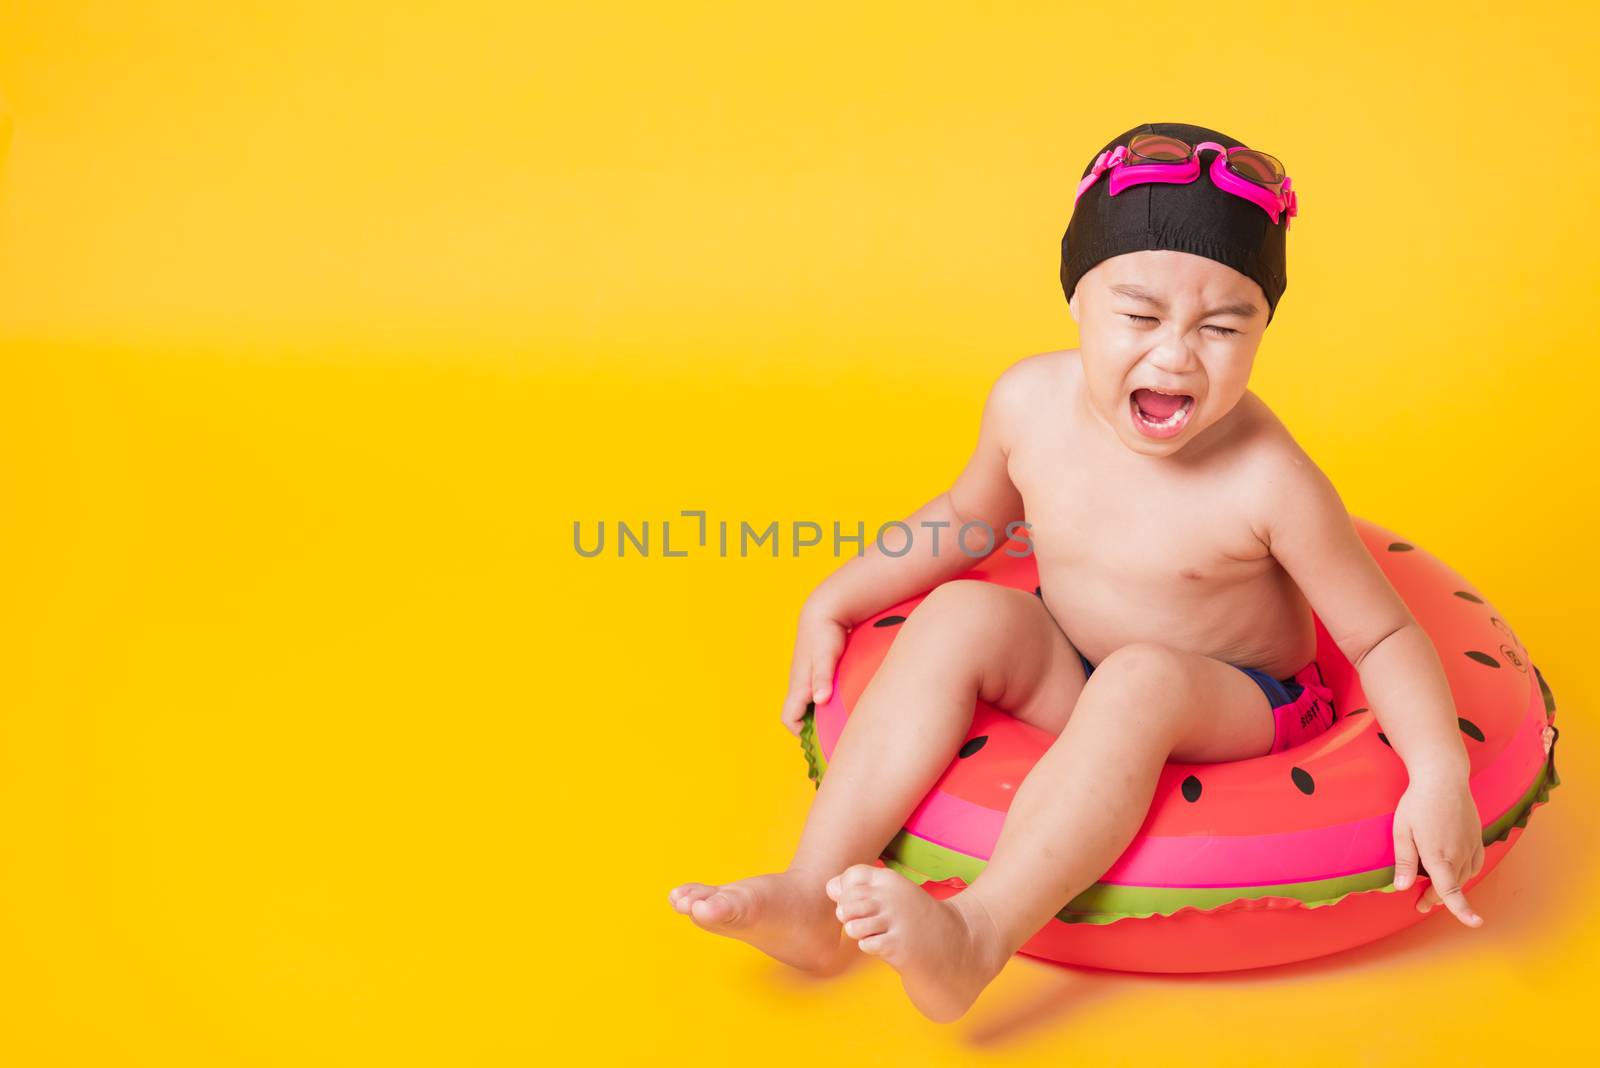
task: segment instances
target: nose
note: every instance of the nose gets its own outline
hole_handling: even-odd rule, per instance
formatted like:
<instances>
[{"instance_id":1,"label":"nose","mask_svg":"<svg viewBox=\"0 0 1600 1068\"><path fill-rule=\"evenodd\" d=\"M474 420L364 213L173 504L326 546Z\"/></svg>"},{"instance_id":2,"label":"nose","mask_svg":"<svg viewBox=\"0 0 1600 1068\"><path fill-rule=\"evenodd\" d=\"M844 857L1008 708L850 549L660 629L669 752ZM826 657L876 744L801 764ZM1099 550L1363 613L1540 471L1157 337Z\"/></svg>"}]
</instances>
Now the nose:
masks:
<instances>
[{"instance_id":1,"label":"nose","mask_svg":"<svg viewBox=\"0 0 1600 1068\"><path fill-rule=\"evenodd\" d=\"M1191 372L1199 366L1198 359L1184 337L1169 333L1158 341L1149 351L1148 362L1159 371L1169 375L1178 376Z\"/></svg>"}]
</instances>

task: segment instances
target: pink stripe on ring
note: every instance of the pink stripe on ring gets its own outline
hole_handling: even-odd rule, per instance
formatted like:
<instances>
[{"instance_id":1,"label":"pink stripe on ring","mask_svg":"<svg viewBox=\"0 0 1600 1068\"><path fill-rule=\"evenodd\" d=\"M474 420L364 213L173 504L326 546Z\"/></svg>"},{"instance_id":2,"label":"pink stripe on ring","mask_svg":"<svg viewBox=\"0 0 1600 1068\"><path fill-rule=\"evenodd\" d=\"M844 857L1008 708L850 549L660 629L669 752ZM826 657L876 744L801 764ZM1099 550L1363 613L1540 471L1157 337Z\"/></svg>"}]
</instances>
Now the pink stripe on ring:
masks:
<instances>
[{"instance_id":1,"label":"pink stripe on ring","mask_svg":"<svg viewBox=\"0 0 1600 1068\"><path fill-rule=\"evenodd\" d=\"M1393 866L1393 812L1361 820L1295 832L1242 836L1153 836L1136 839L1099 882L1134 886L1212 888L1303 882L1334 878ZM913 812L904 827L911 833L934 844L987 861L1006 815L935 789ZM1505 814L1533 782L1546 758L1540 736L1546 723L1542 703L1527 715L1508 746L1472 779L1472 791L1481 815L1489 805L1495 814L1482 822L1486 826Z\"/></svg>"}]
</instances>

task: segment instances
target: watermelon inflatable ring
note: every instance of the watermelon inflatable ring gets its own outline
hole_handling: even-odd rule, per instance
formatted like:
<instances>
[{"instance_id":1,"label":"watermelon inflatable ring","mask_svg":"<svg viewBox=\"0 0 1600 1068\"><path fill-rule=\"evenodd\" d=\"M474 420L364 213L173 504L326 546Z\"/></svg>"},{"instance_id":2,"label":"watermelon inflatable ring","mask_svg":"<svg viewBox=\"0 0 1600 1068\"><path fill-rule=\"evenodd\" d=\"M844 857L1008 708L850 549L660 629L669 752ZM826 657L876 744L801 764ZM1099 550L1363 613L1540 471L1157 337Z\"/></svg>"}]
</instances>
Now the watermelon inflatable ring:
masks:
<instances>
[{"instance_id":1,"label":"watermelon inflatable ring","mask_svg":"<svg viewBox=\"0 0 1600 1068\"><path fill-rule=\"evenodd\" d=\"M1329 731L1288 751L1230 763L1167 765L1159 779L1150 811L1133 842L1099 881L1072 900L1021 948L1022 953L1060 962L1127 971L1182 972L1233 970L1306 959L1374 941L1426 918L1414 908L1425 881L1403 892L1393 889L1392 815L1409 777L1366 706L1358 676L1317 619L1317 656L1334 695L1336 719ZM1412 543L1361 519L1353 520L1363 542L1432 640L1443 662L1471 762L1470 787L1483 823L1484 864L1471 887L1498 864L1556 783L1554 698L1513 631L1484 596L1442 562ZM1054 737L980 702L960 753L883 852L882 861L939 898L955 893L984 868L1016 787ZM918 596L852 628L829 701L808 711L800 737L813 781L820 783L844 723ZM1012 541L961 576L1038 592L1036 562Z\"/></svg>"}]
</instances>

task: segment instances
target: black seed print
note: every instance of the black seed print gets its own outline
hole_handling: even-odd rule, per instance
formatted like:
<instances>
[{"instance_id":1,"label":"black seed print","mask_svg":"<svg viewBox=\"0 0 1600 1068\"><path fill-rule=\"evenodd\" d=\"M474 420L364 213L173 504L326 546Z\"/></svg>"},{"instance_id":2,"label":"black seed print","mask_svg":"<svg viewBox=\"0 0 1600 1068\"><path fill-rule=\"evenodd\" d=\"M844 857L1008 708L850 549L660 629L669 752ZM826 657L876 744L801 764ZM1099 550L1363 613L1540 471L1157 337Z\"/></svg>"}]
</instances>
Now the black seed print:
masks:
<instances>
[{"instance_id":1,"label":"black seed print","mask_svg":"<svg viewBox=\"0 0 1600 1068\"><path fill-rule=\"evenodd\" d=\"M1406 552L1414 550L1414 546L1403 542L1395 542L1388 545L1388 550L1392 552Z\"/></svg>"},{"instance_id":2,"label":"black seed print","mask_svg":"<svg viewBox=\"0 0 1600 1068\"><path fill-rule=\"evenodd\" d=\"M982 749L988 740L988 735L975 737L966 742L960 749L958 753L958 757L965 758L972 756Z\"/></svg>"},{"instance_id":3,"label":"black seed print","mask_svg":"<svg viewBox=\"0 0 1600 1068\"><path fill-rule=\"evenodd\" d=\"M1295 785L1303 794L1310 795L1314 792L1315 787L1313 777L1302 768L1296 766L1291 769L1291 777Z\"/></svg>"},{"instance_id":4,"label":"black seed print","mask_svg":"<svg viewBox=\"0 0 1600 1068\"><path fill-rule=\"evenodd\" d=\"M1499 662L1489 654L1474 650L1467 650L1464 655L1475 661L1490 667L1499 668L1500 666Z\"/></svg>"},{"instance_id":5,"label":"black seed print","mask_svg":"<svg viewBox=\"0 0 1600 1068\"><path fill-rule=\"evenodd\" d=\"M1358 715L1369 711L1369 708L1365 707L1359 707L1345 714L1346 717Z\"/></svg>"},{"instance_id":6,"label":"black seed print","mask_svg":"<svg viewBox=\"0 0 1600 1068\"><path fill-rule=\"evenodd\" d=\"M1392 748L1392 745L1389 741L1384 733L1379 732L1377 736L1382 743Z\"/></svg>"},{"instance_id":7,"label":"black seed print","mask_svg":"<svg viewBox=\"0 0 1600 1068\"><path fill-rule=\"evenodd\" d=\"M880 628L898 625L906 621L906 616L892 615L883 618L877 621L872 625L876 628Z\"/></svg>"},{"instance_id":8,"label":"black seed print","mask_svg":"<svg viewBox=\"0 0 1600 1068\"><path fill-rule=\"evenodd\" d=\"M1454 596L1476 604L1484 604L1483 600L1477 596L1467 591L1455 591Z\"/></svg>"},{"instance_id":9,"label":"black seed print","mask_svg":"<svg viewBox=\"0 0 1600 1068\"><path fill-rule=\"evenodd\" d=\"M1464 718L1458 718L1458 726L1463 733L1477 741L1481 742L1485 741L1485 735L1479 727L1470 721Z\"/></svg>"},{"instance_id":10,"label":"black seed print","mask_svg":"<svg viewBox=\"0 0 1600 1068\"><path fill-rule=\"evenodd\" d=\"M1189 775L1182 782L1180 787L1182 795L1186 801L1193 803L1198 801L1202 792L1202 785L1199 779L1193 775Z\"/></svg>"}]
</instances>

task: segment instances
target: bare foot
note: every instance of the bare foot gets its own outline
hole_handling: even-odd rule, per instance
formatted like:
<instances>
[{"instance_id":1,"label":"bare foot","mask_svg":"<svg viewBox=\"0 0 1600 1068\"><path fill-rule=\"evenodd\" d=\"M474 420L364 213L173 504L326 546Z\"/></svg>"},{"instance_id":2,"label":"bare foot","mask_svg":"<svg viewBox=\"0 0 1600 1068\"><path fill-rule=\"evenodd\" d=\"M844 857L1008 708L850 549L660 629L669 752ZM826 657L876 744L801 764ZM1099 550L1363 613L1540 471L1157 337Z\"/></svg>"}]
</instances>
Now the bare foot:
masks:
<instances>
[{"instance_id":1,"label":"bare foot","mask_svg":"<svg viewBox=\"0 0 1600 1068\"><path fill-rule=\"evenodd\" d=\"M1010 958L998 932L980 904L964 892L945 900L936 899L891 869L858 863L827 882L827 895L837 903L836 917L844 922L844 933L855 940L861 952L882 957L901 974L903 985L916 1008L935 1022L949 1022L962 1016Z\"/></svg>"},{"instance_id":2,"label":"bare foot","mask_svg":"<svg viewBox=\"0 0 1600 1068\"><path fill-rule=\"evenodd\" d=\"M755 876L719 886L687 882L669 892L669 901L678 912L689 915L696 925L711 932L742 940L784 963L811 972L830 974L849 960L832 905L823 892L823 876L810 872L789 871Z\"/></svg>"}]
</instances>

